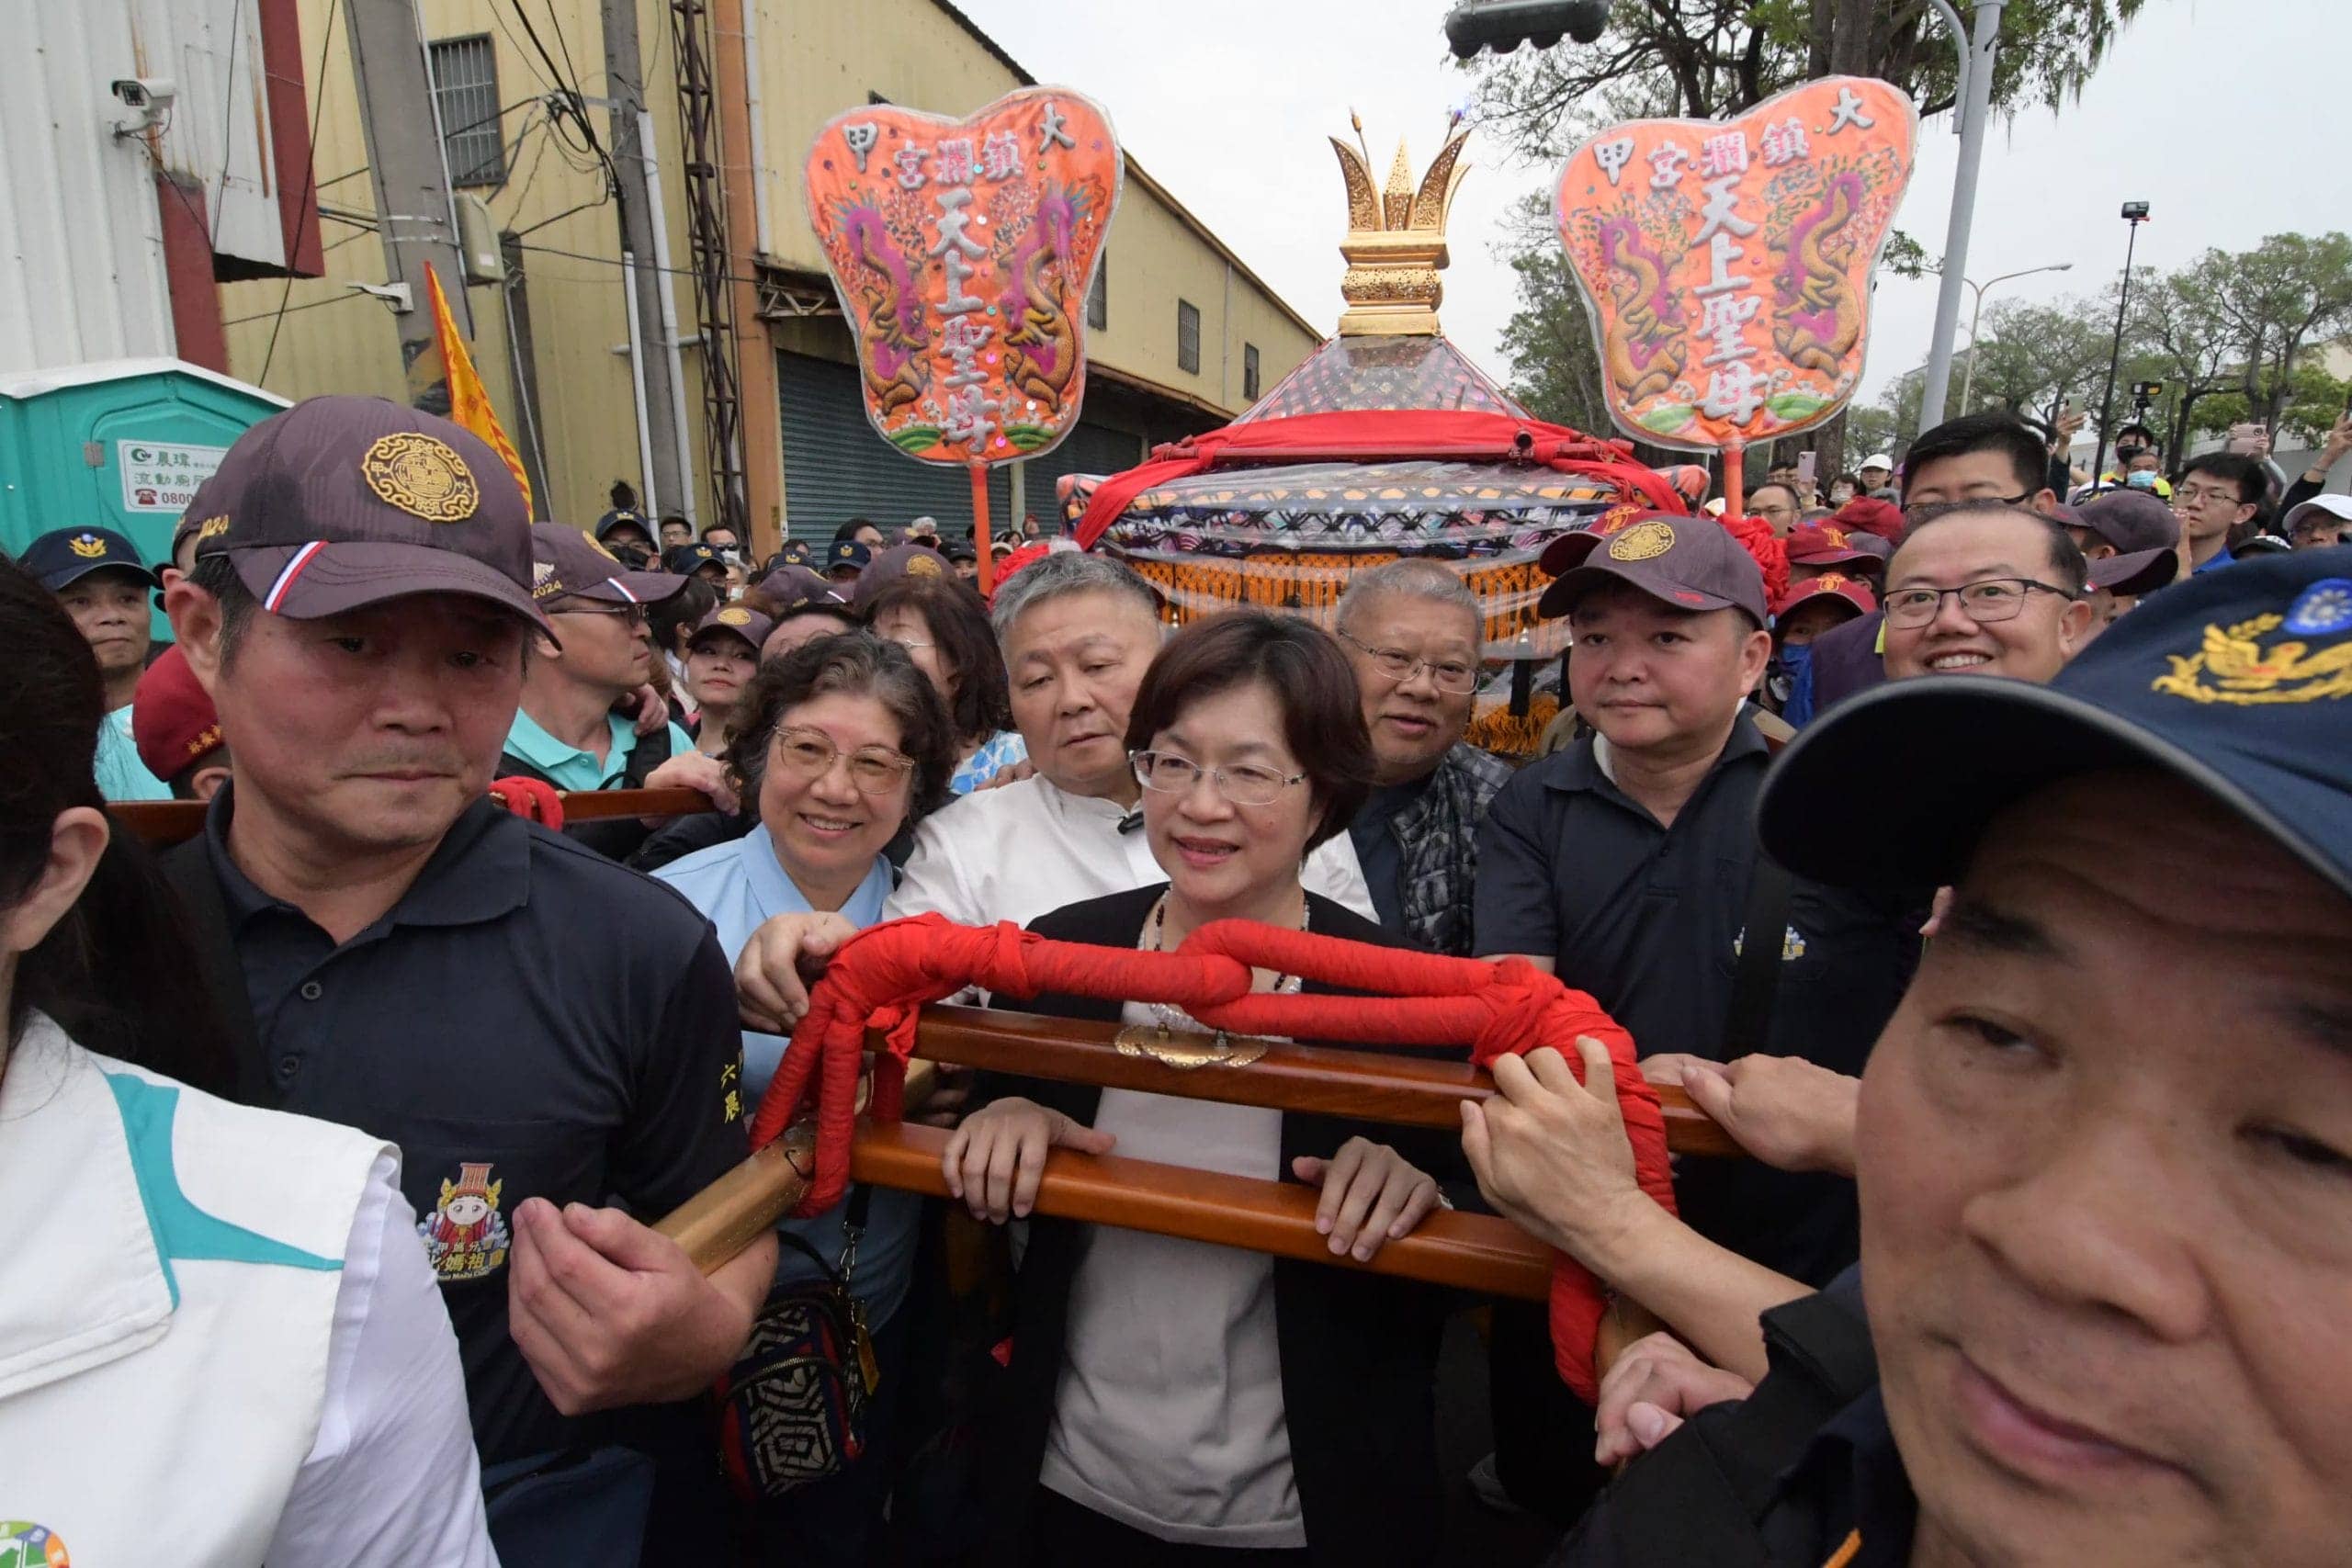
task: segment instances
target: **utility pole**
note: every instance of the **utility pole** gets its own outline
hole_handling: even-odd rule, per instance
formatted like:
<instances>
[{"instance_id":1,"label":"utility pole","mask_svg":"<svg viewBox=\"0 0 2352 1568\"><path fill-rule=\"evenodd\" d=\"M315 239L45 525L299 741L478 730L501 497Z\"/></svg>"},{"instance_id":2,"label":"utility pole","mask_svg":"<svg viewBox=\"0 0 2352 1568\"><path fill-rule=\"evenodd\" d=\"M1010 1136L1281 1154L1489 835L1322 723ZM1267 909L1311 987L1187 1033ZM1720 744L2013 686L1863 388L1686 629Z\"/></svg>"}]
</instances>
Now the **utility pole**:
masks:
<instances>
[{"instance_id":1,"label":"utility pole","mask_svg":"<svg viewBox=\"0 0 2352 1568\"><path fill-rule=\"evenodd\" d=\"M344 0L348 24L350 61L366 141L388 281L406 296L392 301L412 404L445 415L449 408L446 374L438 371L438 357L419 362L435 342L434 320L425 298L424 264L430 263L441 279L459 331L470 339L472 323L436 102L432 90L426 49L415 0Z\"/></svg>"},{"instance_id":2,"label":"utility pole","mask_svg":"<svg viewBox=\"0 0 2352 1568\"><path fill-rule=\"evenodd\" d=\"M1986 126L2004 0L1980 0L1974 10L1973 43L1961 39L1959 17L1945 0L1930 0L1962 45L1959 159L1920 417L1922 432L1943 421Z\"/></svg>"},{"instance_id":3,"label":"utility pole","mask_svg":"<svg viewBox=\"0 0 2352 1568\"><path fill-rule=\"evenodd\" d=\"M631 282L633 364L645 425L640 443L651 453L645 509L695 514L691 467L684 442L684 402L667 242L650 120L646 108L636 0L602 0L613 172L618 186L622 252L637 258L635 267L623 273Z\"/></svg>"}]
</instances>

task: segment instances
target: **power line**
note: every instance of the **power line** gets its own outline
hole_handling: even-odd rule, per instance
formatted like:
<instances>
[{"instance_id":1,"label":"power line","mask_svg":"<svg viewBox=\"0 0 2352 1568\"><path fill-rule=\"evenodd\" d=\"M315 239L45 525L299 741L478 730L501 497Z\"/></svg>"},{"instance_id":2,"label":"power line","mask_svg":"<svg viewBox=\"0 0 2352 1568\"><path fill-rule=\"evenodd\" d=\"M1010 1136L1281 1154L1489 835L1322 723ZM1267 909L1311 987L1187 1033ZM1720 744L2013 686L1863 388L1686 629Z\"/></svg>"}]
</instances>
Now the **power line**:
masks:
<instances>
[{"instance_id":1,"label":"power line","mask_svg":"<svg viewBox=\"0 0 2352 1568\"><path fill-rule=\"evenodd\" d=\"M207 235L209 251L216 249L218 231L231 168L229 139L233 123L234 89L238 44L242 37L243 0L230 0L231 20L229 51L223 83L223 121L220 136L221 172Z\"/></svg>"},{"instance_id":2,"label":"power line","mask_svg":"<svg viewBox=\"0 0 2352 1568\"><path fill-rule=\"evenodd\" d=\"M304 187L295 208L297 215L315 198L315 168L318 128L323 105L324 69L342 6L331 6L322 37L321 51L311 81L317 84L309 131ZM286 278L257 382L265 384L284 318L288 313L293 279L294 244L289 241L285 247Z\"/></svg>"},{"instance_id":3,"label":"power line","mask_svg":"<svg viewBox=\"0 0 2352 1568\"><path fill-rule=\"evenodd\" d=\"M356 290L347 293L334 295L309 301L302 305L286 308L281 310L264 310L249 315L227 320L222 322L223 327L266 319L271 319L368 297Z\"/></svg>"}]
</instances>

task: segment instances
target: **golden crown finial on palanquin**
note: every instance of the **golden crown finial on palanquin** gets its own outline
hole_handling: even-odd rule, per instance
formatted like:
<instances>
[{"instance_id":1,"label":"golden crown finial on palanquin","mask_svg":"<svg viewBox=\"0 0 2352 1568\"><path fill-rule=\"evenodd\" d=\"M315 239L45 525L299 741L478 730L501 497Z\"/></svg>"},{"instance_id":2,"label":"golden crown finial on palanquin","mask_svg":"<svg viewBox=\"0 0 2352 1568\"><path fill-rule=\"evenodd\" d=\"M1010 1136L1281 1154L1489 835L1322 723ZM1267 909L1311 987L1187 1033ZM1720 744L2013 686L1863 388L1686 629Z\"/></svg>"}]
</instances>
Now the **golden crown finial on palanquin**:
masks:
<instances>
[{"instance_id":1,"label":"golden crown finial on palanquin","mask_svg":"<svg viewBox=\"0 0 2352 1568\"><path fill-rule=\"evenodd\" d=\"M1449 138L1415 186L1407 145L1400 140L1385 187L1375 189L1369 153L1331 138L1348 191L1350 228L1340 248L1350 265L1341 290L1349 305L1338 329L1342 335L1432 334L1440 331L1436 311L1443 295L1438 274L1448 263L1445 226L1453 197L1469 168L1461 156L1470 130L1449 126ZM1362 122L1351 110L1351 124L1362 136Z\"/></svg>"}]
</instances>

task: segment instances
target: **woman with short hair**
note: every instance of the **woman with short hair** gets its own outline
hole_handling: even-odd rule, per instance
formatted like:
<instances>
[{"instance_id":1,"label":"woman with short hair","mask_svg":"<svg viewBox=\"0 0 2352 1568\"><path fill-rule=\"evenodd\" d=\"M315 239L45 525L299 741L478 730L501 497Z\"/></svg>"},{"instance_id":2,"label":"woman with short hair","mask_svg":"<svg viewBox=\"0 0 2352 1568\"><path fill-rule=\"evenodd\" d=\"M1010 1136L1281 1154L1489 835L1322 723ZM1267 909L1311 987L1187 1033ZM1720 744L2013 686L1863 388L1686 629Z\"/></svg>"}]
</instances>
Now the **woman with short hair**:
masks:
<instances>
[{"instance_id":1,"label":"woman with short hair","mask_svg":"<svg viewBox=\"0 0 2352 1568\"><path fill-rule=\"evenodd\" d=\"M736 703L727 762L729 777L758 822L746 835L680 859L654 872L709 919L730 962L754 930L775 915L824 916L824 951L879 919L895 878L883 849L902 829L944 803L956 753L953 725L931 682L898 645L865 632L822 637L764 664ZM862 1563L867 1532L880 1514L892 1416L904 1378L905 1330L898 1314L911 1282L922 1201L910 1192L854 1190L832 1211L778 1227L830 1263L845 1254L851 1213L865 1212L848 1288L865 1312L880 1379L865 1416L865 1450L832 1474L763 1505L759 1516L762 1560L827 1568ZM783 1036L745 1030L743 1097L756 1103L788 1043ZM796 1245L779 1252L778 1288L802 1287L818 1276L817 1265Z\"/></svg>"},{"instance_id":2,"label":"woman with short hair","mask_svg":"<svg viewBox=\"0 0 2352 1568\"><path fill-rule=\"evenodd\" d=\"M865 624L879 635L900 645L932 681L951 711L957 737L958 763L950 784L958 796L982 785L1002 770L1027 760L1026 747L1012 722L1005 664L986 611L974 591L954 579L910 573L879 589L865 608Z\"/></svg>"},{"instance_id":3,"label":"woman with short hair","mask_svg":"<svg viewBox=\"0 0 2352 1568\"><path fill-rule=\"evenodd\" d=\"M1457 1140L1440 1133L1044 1080L986 1077L943 1158L947 1184L978 1218L1030 1222L1017 1287L1005 1427L993 1445L988 1542L997 1560L1046 1563L1284 1562L1405 1565L1433 1555L1441 1506L1431 1424L1437 1343L1447 1298L1431 1288L1227 1247L1031 1215L1046 1149L1055 1145L1321 1188L1318 1220L1333 1253L1365 1262L1442 1202L1436 1175L1463 1171ZM1193 624L1170 640L1143 678L1125 737L1142 794L1143 829L1166 882L1055 910L1029 929L1062 942L1170 951L1200 925L1236 917L1393 947L1380 927L1300 886L1300 866L1312 847L1342 831L1371 785L1375 767L1350 662L1330 637L1303 620L1238 611ZM1125 1022L1140 1030L1200 1028L1174 1008L1048 995L1010 1005L1047 1015ZM1258 989L1324 991L1261 971Z\"/></svg>"}]
</instances>

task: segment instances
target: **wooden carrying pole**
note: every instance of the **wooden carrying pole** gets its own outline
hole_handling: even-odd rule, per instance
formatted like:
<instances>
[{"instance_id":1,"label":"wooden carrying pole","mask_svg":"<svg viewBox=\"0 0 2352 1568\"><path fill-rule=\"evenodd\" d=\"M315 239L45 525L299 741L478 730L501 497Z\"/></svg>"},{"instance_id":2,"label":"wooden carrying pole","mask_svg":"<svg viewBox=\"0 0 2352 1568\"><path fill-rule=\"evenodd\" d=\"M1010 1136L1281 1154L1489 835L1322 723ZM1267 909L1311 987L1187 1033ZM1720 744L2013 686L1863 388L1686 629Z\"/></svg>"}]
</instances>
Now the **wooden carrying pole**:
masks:
<instances>
[{"instance_id":1,"label":"wooden carrying pole","mask_svg":"<svg viewBox=\"0 0 2352 1568\"><path fill-rule=\"evenodd\" d=\"M629 817L680 816L716 810L709 798L695 789L674 787L594 792L564 792L560 795L567 822ZM191 800L111 803L107 811L120 825L153 846L164 847L193 838L202 831L209 803Z\"/></svg>"},{"instance_id":2,"label":"wooden carrying pole","mask_svg":"<svg viewBox=\"0 0 2352 1568\"><path fill-rule=\"evenodd\" d=\"M1118 1050L1114 1025L935 1005L922 1010L909 1078L911 1091L927 1060L1207 1100L1348 1116L1393 1125L1458 1126L1458 1101L1493 1094L1489 1075L1464 1064L1272 1043L1249 1066L1187 1069ZM1452 1285L1481 1293L1541 1299L1551 1257L1543 1246L1500 1219L1441 1212L1363 1266L1332 1257L1313 1224L1317 1194L1303 1185L1257 1180L1111 1156L1094 1157L1057 1149L1047 1158L1037 1212ZM722 1262L801 1201L810 1167L803 1127L762 1152L659 1224L707 1269ZM851 1173L856 1180L936 1196L947 1194L939 1163L946 1134L913 1125L861 1126L852 1149ZM1689 1154L1736 1154L1736 1145L1672 1086L1658 1086L1671 1151ZM1205 1035L1174 1036L1205 1044Z\"/></svg>"}]
</instances>

